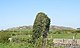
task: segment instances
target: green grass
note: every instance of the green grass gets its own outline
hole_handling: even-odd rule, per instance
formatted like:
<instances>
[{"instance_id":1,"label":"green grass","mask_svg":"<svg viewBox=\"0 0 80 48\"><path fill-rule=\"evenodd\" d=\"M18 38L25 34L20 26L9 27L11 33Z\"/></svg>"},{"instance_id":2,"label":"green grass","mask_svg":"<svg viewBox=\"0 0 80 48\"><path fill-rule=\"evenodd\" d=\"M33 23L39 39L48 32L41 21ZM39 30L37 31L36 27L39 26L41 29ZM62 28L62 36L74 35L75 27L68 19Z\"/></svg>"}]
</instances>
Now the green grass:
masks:
<instances>
[{"instance_id":1,"label":"green grass","mask_svg":"<svg viewBox=\"0 0 80 48\"><path fill-rule=\"evenodd\" d=\"M0 33L3 38L8 36L6 36L7 34L6 33L9 33L9 35L13 34L13 35L9 37L14 37L12 38L22 41L19 43L14 42L8 43L0 43L0 48L34 48L36 47L32 47L35 45L27 42L30 38L31 40L32 31L31 30L27 30L23 31L23 30L20 32L4 32L4 33L2 32ZM55 34L52 32L48 34L48 38L51 38L52 35L52 39L57 38L72 39L75 34L73 33L65 33L59 34ZM80 33L77 33L76 38L79 39L80 39ZM53 44L52 43L52 41L49 41L49 44ZM2 39L2 38L1 37L1 39ZM5 40L5 42L6 42L6 41ZM26 41L26 42L25 43L25 41ZM38 40L38 42L39 42L39 41ZM50 46L51 45L49 45L49 46ZM53 48L53 47L52 46L52 48ZM61 46L61 48L62 48L62 47Z\"/></svg>"},{"instance_id":2,"label":"green grass","mask_svg":"<svg viewBox=\"0 0 80 48\"><path fill-rule=\"evenodd\" d=\"M7 43L3 44L0 44L0 48L25 48L26 45L19 43L10 43L6 44Z\"/></svg>"},{"instance_id":3,"label":"green grass","mask_svg":"<svg viewBox=\"0 0 80 48\"><path fill-rule=\"evenodd\" d=\"M74 35L75 37L75 34L74 34L49 34L48 38L51 38L52 35L52 38L61 38L68 39L72 39ZM80 34L79 32L76 36L76 39L80 39Z\"/></svg>"}]
</instances>

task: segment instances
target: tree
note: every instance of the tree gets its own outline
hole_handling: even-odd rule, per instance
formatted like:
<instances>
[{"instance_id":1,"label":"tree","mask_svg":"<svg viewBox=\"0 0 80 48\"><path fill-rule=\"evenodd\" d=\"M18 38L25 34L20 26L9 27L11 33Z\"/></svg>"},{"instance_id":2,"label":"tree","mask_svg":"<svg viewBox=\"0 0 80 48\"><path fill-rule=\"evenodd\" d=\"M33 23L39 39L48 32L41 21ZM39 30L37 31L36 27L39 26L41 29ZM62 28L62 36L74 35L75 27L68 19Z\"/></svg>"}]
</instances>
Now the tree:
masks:
<instances>
[{"instance_id":1,"label":"tree","mask_svg":"<svg viewBox=\"0 0 80 48\"><path fill-rule=\"evenodd\" d=\"M38 38L42 36L43 40L42 41L42 46L45 46L46 42L45 44L46 41L45 41L47 37L49 31L50 23L50 19L45 13L39 12L41 13L38 13L34 22L33 28L33 32L32 39L34 44Z\"/></svg>"}]
</instances>

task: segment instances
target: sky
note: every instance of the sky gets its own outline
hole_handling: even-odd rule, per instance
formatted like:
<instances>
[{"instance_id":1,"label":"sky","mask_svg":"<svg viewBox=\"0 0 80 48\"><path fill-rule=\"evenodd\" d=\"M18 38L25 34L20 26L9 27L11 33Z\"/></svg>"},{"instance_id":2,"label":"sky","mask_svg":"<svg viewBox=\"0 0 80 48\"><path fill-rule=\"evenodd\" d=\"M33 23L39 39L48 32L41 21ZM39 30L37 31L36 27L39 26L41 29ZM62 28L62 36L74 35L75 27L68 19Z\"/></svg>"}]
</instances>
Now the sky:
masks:
<instances>
[{"instance_id":1,"label":"sky","mask_svg":"<svg viewBox=\"0 0 80 48\"><path fill-rule=\"evenodd\" d=\"M79 23L80 19L80 0L0 0L0 29L5 29L19 26L23 26L27 25L25 26L32 25L33 25L35 18L37 14L37 13L42 12L43 12L48 15L48 16L51 20L51 25L63 26L76 28L80 27L80 21Z\"/></svg>"}]
</instances>

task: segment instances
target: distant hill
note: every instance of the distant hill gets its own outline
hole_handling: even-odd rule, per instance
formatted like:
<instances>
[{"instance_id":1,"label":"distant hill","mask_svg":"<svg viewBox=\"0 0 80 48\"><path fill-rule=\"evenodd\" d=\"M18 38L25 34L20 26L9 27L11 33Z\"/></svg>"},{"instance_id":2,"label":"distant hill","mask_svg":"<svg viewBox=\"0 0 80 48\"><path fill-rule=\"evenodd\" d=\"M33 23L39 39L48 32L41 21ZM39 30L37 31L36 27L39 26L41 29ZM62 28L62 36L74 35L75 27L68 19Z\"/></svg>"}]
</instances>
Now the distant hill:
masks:
<instances>
[{"instance_id":1,"label":"distant hill","mask_svg":"<svg viewBox=\"0 0 80 48\"><path fill-rule=\"evenodd\" d=\"M52 29L63 30L76 30L74 28L68 27L60 26L56 26L54 25L53 27L53 25L49 28Z\"/></svg>"},{"instance_id":2,"label":"distant hill","mask_svg":"<svg viewBox=\"0 0 80 48\"><path fill-rule=\"evenodd\" d=\"M25 30L28 29L26 30L32 29L32 26L21 26L17 27L9 28L6 30Z\"/></svg>"},{"instance_id":3,"label":"distant hill","mask_svg":"<svg viewBox=\"0 0 80 48\"><path fill-rule=\"evenodd\" d=\"M74 28L61 26L52 25L51 24L50 29L55 30L55 29L58 30L74 30ZM17 27L9 28L6 30L21 30L32 29L32 26L21 26Z\"/></svg>"},{"instance_id":4,"label":"distant hill","mask_svg":"<svg viewBox=\"0 0 80 48\"><path fill-rule=\"evenodd\" d=\"M77 30L80 30L80 28L77 28Z\"/></svg>"}]
</instances>

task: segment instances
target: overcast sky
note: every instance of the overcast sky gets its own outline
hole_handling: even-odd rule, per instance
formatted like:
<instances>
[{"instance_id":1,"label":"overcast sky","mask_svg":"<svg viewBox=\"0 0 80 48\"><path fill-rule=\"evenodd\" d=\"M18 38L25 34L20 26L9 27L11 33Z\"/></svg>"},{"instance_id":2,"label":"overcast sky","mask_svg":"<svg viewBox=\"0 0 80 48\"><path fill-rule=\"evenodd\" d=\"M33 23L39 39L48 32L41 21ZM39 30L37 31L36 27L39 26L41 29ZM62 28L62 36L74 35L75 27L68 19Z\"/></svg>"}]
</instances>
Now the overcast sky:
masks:
<instances>
[{"instance_id":1,"label":"overcast sky","mask_svg":"<svg viewBox=\"0 0 80 48\"><path fill-rule=\"evenodd\" d=\"M33 23L37 13L39 12L43 12L47 14L51 19L51 25L55 25L62 26L71 27L75 28L80 27L80 21L79 23L80 19L80 0L0 0L0 29L4 29L18 26L30 25L34 24Z\"/></svg>"}]
</instances>

